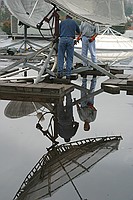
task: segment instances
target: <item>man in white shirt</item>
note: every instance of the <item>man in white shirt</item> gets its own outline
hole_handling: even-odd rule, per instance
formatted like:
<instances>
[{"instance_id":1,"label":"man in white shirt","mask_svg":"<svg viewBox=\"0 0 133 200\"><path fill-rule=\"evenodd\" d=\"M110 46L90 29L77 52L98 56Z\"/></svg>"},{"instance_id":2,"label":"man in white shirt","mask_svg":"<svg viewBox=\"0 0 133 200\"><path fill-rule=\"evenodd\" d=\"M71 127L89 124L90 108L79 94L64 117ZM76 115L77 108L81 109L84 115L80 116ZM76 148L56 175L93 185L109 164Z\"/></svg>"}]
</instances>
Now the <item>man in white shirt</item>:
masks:
<instances>
[{"instance_id":1,"label":"man in white shirt","mask_svg":"<svg viewBox=\"0 0 133 200\"><path fill-rule=\"evenodd\" d=\"M97 109L94 106L94 96L88 98L86 97L81 103L81 105L77 104L77 110L79 117L84 123L84 129L85 131L89 131L90 129L90 123L94 121L96 118L97 113ZM95 87L96 83L96 79L94 77L91 81L90 89L90 93L94 92ZM83 78L82 83L82 87L87 88L87 78ZM81 98L85 97L87 95L85 91L81 91Z\"/></svg>"},{"instance_id":2,"label":"man in white shirt","mask_svg":"<svg viewBox=\"0 0 133 200\"><path fill-rule=\"evenodd\" d=\"M82 56L86 57L87 59L88 55L88 50L90 53L92 62L96 63L97 61L96 54L95 39L98 34L98 26L93 24L91 24L87 22L81 22L80 28L82 40ZM83 66L87 66L88 65L84 62L83 61Z\"/></svg>"}]
</instances>

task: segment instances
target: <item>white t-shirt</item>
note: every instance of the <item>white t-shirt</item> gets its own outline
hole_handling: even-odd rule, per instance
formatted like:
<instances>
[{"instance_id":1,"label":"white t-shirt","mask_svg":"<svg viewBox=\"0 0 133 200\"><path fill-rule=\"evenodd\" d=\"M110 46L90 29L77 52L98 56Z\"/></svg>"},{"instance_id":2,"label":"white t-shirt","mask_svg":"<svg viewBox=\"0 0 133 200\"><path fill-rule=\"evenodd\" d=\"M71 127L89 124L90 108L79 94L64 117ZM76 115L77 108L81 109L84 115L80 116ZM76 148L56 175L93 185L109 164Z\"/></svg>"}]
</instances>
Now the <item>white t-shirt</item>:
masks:
<instances>
[{"instance_id":1,"label":"white t-shirt","mask_svg":"<svg viewBox=\"0 0 133 200\"><path fill-rule=\"evenodd\" d=\"M97 111L95 108L91 107L87 107L89 106L85 107L79 107L77 110L79 117L82 121L92 122L96 119Z\"/></svg>"}]
</instances>

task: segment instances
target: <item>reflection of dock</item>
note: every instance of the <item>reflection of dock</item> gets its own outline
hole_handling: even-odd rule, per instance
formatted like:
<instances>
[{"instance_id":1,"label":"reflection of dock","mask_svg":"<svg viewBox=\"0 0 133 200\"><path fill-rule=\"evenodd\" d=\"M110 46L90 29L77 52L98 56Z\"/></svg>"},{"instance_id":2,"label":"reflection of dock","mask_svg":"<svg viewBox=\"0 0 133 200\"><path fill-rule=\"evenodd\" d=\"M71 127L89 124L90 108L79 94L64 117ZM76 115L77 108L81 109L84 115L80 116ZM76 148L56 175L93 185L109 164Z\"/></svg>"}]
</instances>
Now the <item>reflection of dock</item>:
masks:
<instances>
[{"instance_id":1,"label":"reflection of dock","mask_svg":"<svg viewBox=\"0 0 133 200\"><path fill-rule=\"evenodd\" d=\"M74 84L72 84L65 79L59 80L61 79L44 80L43 82L36 84L33 83L34 79L27 77L22 77L15 82L11 82L7 79L7 81L0 81L0 99L5 100L25 101L44 102L54 102L58 100L64 96L68 93L72 91L76 88L80 90L82 90L83 89L79 86ZM105 81L101 83L101 89L105 92L112 94L119 94L121 90L127 92L127 95L133 95L133 75L131 74L115 74L114 78L110 78ZM83 72L83 74L87 74L91 71L93 75L96 75L97 71L90 70L90 71ZM73 75L74 80L77 79L78 75L75 75L75 78ZM12 80L12 78L8 78L11 80Z\"/></svg>"},{"instance_id":2,"label":"reflection of dock","mask_svg":"<svg viewBox=\"0 0 133 200\"><path fill-rule=\"evenodd\" d=\"M66 95L66 93L73 91L74 87L73 85L67 84L57 84L41 83L36 84L30 83L22 83L0 82L0 99L5 100L25 101L34 102L54 102L60 98Z\"/></svg>"},{"instance_id":3,"label":"reflection of dock","mask_svg":"<svg viewBox=\"0 0 133 200\"><path fill-rule=\"evenodd\" d=\"M133 95L133 75L131 74L116 74L115 76L117 77L114 79L109 79L105 81L101 84L101 87L105 90L103 91L108 92L114 94L118 94L120 91L121 90L127 91L127 95Z\"/></svg>"}]
</instances>

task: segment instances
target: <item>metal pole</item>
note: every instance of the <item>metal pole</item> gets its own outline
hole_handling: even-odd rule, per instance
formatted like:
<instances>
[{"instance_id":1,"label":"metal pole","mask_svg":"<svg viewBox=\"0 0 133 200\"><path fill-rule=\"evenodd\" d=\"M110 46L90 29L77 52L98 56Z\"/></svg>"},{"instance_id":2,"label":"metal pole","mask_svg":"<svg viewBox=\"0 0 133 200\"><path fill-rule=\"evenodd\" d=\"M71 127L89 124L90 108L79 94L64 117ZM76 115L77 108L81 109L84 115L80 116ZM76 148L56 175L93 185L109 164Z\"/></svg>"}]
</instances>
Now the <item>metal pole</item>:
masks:
<instances>
[{"instance_id":1,"label":"metal pole","mask_svg":"<svg viewBox=\"0 0 133 200\"><path fill-rule=\"evenodd\" d=\"M36 84L39 83L40 79L41 81L41 76L42 76L45 70L46 69L52 55L55 49L56 43L55 43L52 48L51 51L50 51L48 56L46 60L45 59L45 64L44 65L41 69L34 83Z\"/></svg>"},{"instance_id":2,"label":"metal pole","mask_svg":"<svg viewBox=\"0 0 133 200\"><path fill-rule=\"evenodd\" d=\"M62 163L61 163L59 159L59 162L61 166L67 175L72 184L80 199L80 200L84 200L83 199L75 185L69 174L66 170Z\"/></svg>"},{"instance_id":3,"label":"metal pole","mask_svg":"<svg viewBox=\"0 0 133 200\"><path fill-rule=\"evenodd\" d=\"M91 64L89 65L95 69L97 69L97 70L111 78L115 79L116 77L116 76L106 70L99 66L95 63L94 63L90 60L87 58L86 58L80 54L74 51L74 55L85 62Z\"/></svg>"},{"instance_id":4,"label":"metal pole","mask_svg":"<svg viewBox=\"0 0 133 200\"><path fill-rule=\"evenodd\" d=\"M72 101L72 104L73 106L81 102L87 98L89 98L97 95L103 92L105 90L101 89L98 89L100 90L95 91L92 93L86 95L86 96L74 101L73 103Z\"/></svg>"}]
</instances>

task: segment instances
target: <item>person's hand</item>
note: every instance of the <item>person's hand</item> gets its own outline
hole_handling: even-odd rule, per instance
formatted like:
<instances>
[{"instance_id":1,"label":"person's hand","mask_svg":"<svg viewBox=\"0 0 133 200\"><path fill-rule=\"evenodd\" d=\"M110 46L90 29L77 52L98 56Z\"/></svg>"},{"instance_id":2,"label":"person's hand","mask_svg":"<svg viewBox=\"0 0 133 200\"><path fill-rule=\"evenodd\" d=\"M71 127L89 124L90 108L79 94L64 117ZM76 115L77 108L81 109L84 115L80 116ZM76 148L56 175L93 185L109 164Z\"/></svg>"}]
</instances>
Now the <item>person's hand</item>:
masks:
<instances>
[{"instance_id":1,"label":"person's hand","mask_svg":"<svg viewBox=\"0 0 133 200\"><path fill-rule=\"evenodd\" d=\"M94 41L97 35L98 34L94 34L89 40L90 43Z\"/></svg>"},{"instance_id":2,"label":"person's hand","mask_svg":"<svg viewBox=\"0 0 133 200\"><path fill-rule=\"evenodd\" d=\"M89 104L89 106L87 106L93 110L97 110L96 109L93 104Z\"/></svg>"},{"instance_id":3,"label":"person's hand","mask_svg":"<svg viewBox=\"0 0 133 200\"><path fill-rule=\"evenodd\" d=\"M74 98L74 103L77 107L77 109L80 109L80 107L78 103L76 103L76 98Z\"/></svg>"},{"instance_id":4,"label":"person's hand","mask_svg":"<svg viewBox=\"0 0 133 200\"><path fill-rule=\"evenodd\" d=\"M75 38L74 40L74 45L77 45L77 41L78 42Z\"/></svg>"},{"instance_id":5,"label":"person's hand","mask_svg":"<svg viewBox=\"0 0 133 200\"><path fill-rule=\"evenodd\" d=\"M95 37L93 35L89 40L90 43L94 41L95 39Z\"/></svg>"},{"instance_id":6,"label":"person's hand","mask_svg":"<svg viewBox=\"0 0 133 200\"><path fill-rule=\"evenodd\" d=\"M76 39L78 41L78 43L81 38L81 33Z\"/></svg>"},{"instance_id":7,"label":"person's hand","mask_svg":"<svg viewBox=\"0 0 133 200\"><path fill-rule=\"evenodd\" d=\"M79 43L80 38L81 40L81 35L82 34L78 35L74 41L74 45L78 45L76 44Z\"/></svg>"},{"instance_id":8,"label":"person's hand","mask_svg":"<svg viewBox=\"0 0 133 200\"><path fill-rule=\"evenodd\" d=\"M74 103L77 104L76 102L76 98L74 98Z\"/></svg>"}]
</instances>

